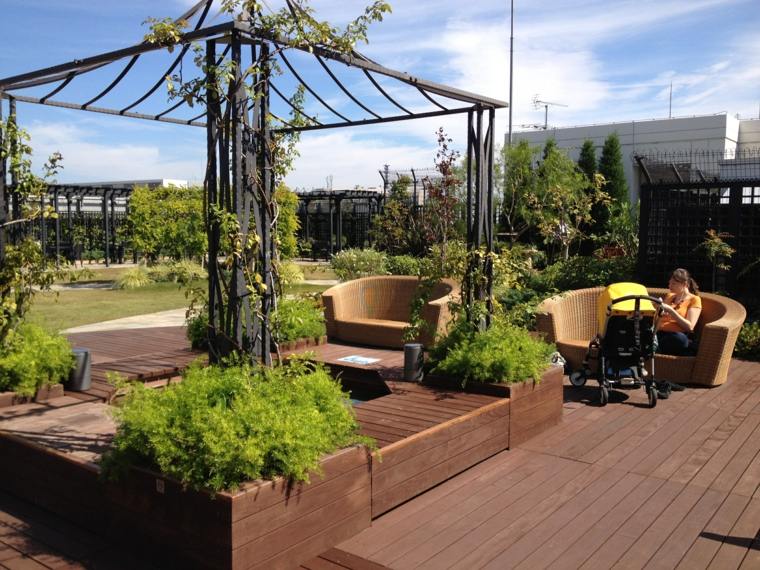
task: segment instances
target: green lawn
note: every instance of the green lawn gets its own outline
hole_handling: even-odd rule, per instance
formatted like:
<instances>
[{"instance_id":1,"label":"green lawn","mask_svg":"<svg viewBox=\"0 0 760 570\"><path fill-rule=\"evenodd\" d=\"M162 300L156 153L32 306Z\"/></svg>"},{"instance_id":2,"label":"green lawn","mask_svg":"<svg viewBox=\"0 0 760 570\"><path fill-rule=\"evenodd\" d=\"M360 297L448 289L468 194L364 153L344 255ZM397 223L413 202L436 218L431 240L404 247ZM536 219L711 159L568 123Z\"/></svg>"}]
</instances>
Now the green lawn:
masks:
<instances>
[{"instance_id":1,"label":"green lawn","mask_svg":"<svg viewBox=\"0 0 760 570\"><path fill-rule=\"evenodd\" d=\"M89 289L61 291L57 293L41 293L36 295L28 320L52 330L61 330L77 326L120 318L186 307L188 303L183 290L173 283L157 283L138 289L129 290L107 289Z\"/></svg>"},{"instance_id":2,"label":"green lawn","mask_svg":"<svg viewBox=\"0 0 760 570\"><path fill-rule=\"evenodd\" d=\"M93 289L67 290L56 293L39 293L35 298L29 317L30 322L41 325L50 330L58 331L77 326L126 317L174 309L185 308L189 305L183 290L173 283L157 283L142 288L129 290L109 289ZM287 289L284 294L309 293L321 292L328 287L316 285L300 284Z\"/></svg>"}]
</instances>

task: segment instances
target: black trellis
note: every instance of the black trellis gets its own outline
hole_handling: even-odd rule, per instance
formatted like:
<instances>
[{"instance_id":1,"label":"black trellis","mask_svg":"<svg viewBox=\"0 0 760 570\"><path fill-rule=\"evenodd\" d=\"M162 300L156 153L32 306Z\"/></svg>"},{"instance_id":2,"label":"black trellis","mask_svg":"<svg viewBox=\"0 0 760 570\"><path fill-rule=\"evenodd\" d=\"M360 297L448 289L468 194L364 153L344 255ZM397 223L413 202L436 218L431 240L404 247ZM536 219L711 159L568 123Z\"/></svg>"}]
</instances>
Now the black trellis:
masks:
<instances>
[{"instance_id":1,"label":"black trellis","mask_svg":"<svg viewBox=\"0 0 760 570\"><path fill-rule=\"evenodd\" d=\"M639 275L646 283L663 283L672 269L679 266L686 267L704 287L710 287L713 275L713 267L698 247L705 237L706 230L711 229L729 236L725 240L737 250L730 260L731 269L726 272L717 271L716 289L730 292L744 299L758 297L753 284L760 272L741 278L742 270L760 258L760 150L729 152L699 151L688 153L662 153L636 157L642 179L639 262Z\"/></svg>"},{"instance_id":2,"label":"black trellis","mask_svg":"<svg viewBox=\"0 0 760 570\"><path fill-rule=\"evenodd\" d=\"M299 203L298 214L300 224L299 237L300 241L310 243L312 247L312 257L326 259L344 248L361 248L371 244L370 228L372 220L379 209L383 198L382 194L367 190L347 190L325 191L318 190L310 192L298 192Z\"/></svg>"},{"instance_id":3,"label":"black trellis","mask_svg":"<svg viewBox=\"0 0 760 570\"><path fill-rule=\"evenodd\" d=\"M471 249L492 249L493 155L494 109L506 107L504 102L425 80L380 66L358 53L343 54L321 45L304 46L255 27L254 19L241 18L209 27L202 26L214 0L201 0L179 19L197 19L193 30L183 35L179 54L147 93L121 108L96 107L92 104L124 83L142 54L162 50L164 46L146 43L36 71L0 79L0 101L7 99L14 116L16 101L207 128L207 160L205 182L209 260L210 355L213 362L236 350L268 363L270 359L269 313L275 302L271 264L273 255L271 195L276 182L272 147L275 136L332 128L366 125L467 113L468 184L467 209L468 244ZM206 85L214 85L214 68L225 60L233 62L234 75L229 92L222 98L209 88L202 114L183 118L180 112L191 114L183 100L157 113L137 111L181 62L192 41L206 41ZM270 101L270 93L282 94L269 71L269 53L326 109L328 119L313 117L290 105L298 121L278 119ZM334 98L321 93L304 81L290 52L304 54L325 71L332 84L366 114L357 118L326 103ZM80 75L126 59L126 64L97 96L83 103L54 99ZM246 244L255 234L256 252L255 268L261 282L253 289L246 273L246 259L233 254L230 267L222 267L219 258L228 224L222 224L221 212L233 217L237 226L237 239ZM360 77L395 109L390 115L361 100L331 71L334 64L361 72ZM384 88L379 79L404 86L430 109L412 113L411 104L393 97L397 92ZM488 262L481 268L488 279L467 285L466 300L488 298L492 270ZM245 47L251 49L250 61L263 63L252 76L243 77ZM0 185L0 220L18 212L9 212L4 176ZM18 93L26 88L55 84L51 91L39 97ZM300 18L299 7L287 1L294 18ZM226 45L224 53L218 54L218 44ZM0 257L4 243L0 237Z\"/></svg>"}]
</instances>

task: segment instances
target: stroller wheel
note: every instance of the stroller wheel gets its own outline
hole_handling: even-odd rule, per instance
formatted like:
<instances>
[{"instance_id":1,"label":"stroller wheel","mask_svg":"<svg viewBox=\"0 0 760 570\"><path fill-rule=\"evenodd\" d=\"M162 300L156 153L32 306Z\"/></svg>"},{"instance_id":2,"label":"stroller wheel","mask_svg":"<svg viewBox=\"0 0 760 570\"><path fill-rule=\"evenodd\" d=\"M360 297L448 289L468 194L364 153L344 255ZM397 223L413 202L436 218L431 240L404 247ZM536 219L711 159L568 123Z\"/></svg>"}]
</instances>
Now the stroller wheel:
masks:
<instances>
[{"instance_id":1,"label":"stroller wheel","mask_svg":"<svg viewBox=\"0 0 760 570\"><path fill-rule=\"evenodd\" d=\"M572 385L577 387L581 387L586 384L587 378L583 371L575 371L569 375L569 379Z\"/></svg>"},{"instance_id":2,"label":"stroller wheel","mask_svg":"<svg viewBox=\"0 0 760 570\"><path fill-rule=\"evenodd\" d=\"M607 387L601 384L600 389L600 405L602 406L606 406L609 401L609 391Z\"/></svg>"},{"instance_id":3,"label":"stroller wheel","mask_svg":"<svg viewBox=\"0 0 760 570\"><path fill-rule=\"evenodd\" d=\"M647 387L647 391L649 406L650 408L654 408L657 403L657 390L653 383Z\"/></svg>"}]
</instances>

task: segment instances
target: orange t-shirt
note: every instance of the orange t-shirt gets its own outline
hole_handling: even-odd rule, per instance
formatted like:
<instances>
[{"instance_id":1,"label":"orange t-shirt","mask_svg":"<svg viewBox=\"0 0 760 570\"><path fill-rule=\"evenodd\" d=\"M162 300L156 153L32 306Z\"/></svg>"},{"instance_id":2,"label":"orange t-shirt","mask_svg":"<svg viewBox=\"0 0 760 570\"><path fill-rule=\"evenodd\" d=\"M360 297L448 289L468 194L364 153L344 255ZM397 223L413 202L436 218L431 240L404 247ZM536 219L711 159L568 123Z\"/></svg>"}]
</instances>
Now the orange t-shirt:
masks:
<instances>
[{"instance_id":1,"label":"orange t-shirt","mask_svg":"<svg viewBox=\"0 0 760 570\"><path fill-rule=\"evenodd\" d=\"M664 303L671 305L679 315L686 319L689 308L696 308L701 309L702 305L701 298L696 295L692 295L680 303L676 304L671 303L676 295L670 292L664 299ZM668 313L664 313L659 320L658 330L668 332L685 332L679 325L673 316Z\"/></svg>"}]
</instances>

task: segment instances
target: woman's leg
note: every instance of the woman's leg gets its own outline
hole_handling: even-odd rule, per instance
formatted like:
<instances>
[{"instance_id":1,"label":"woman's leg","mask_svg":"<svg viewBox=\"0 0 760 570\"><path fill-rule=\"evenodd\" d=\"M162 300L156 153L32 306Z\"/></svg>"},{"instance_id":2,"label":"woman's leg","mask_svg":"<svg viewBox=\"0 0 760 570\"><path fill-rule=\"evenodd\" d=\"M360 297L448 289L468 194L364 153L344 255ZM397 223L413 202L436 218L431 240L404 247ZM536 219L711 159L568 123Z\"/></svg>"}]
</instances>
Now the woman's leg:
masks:
<instances>
[{"instance_id":1,"label":"woman's leg","mask_svg":"<svg viewBox=\"0 0 760 570\"><path fill-rule=\"evenodd\" d=\"M679 332L675 332L657 331L658 345L657 353L680 356L687 354L689 344L689 338L685 333Z\"/></svg>"},{"instance_id":2,"label":"woman's leg","mask_svg":"<svg viewBox=\"0 0 760 570\"><path fill-rule=\"evenodd\" d=\"M679 356L688 354L690 341L688 337L685 333L677 332L657 331L658 346L657 353ZM658 396L662 399L667 399L671 390L682 391L684 387L666 380L657 382Z\"/></svg>"}]
</instances>

